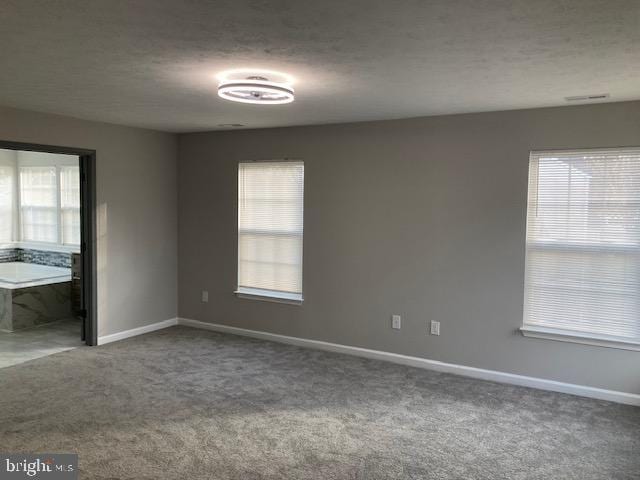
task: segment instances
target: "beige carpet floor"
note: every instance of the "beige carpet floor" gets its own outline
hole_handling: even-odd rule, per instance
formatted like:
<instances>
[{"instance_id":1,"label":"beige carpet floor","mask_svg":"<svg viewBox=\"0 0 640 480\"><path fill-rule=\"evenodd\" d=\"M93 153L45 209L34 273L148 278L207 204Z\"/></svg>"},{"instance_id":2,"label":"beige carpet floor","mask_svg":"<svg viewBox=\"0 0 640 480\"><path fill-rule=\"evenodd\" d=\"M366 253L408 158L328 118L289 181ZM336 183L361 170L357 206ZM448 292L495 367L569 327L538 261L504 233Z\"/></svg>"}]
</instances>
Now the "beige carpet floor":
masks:
<instances>
[{"instance_id":1,"label":"beige carpet floor","mask_svg":"<svg viewBox=\"0 0 640 480\"><path fill-rule=\"evenodd\" d=\"M640 479L640 408L448 375L381 362L182 327L176 327L100 347L82 347L0 370L0 452L78 452L83 479L461 479Z\"/></svg>"}]
</instances>

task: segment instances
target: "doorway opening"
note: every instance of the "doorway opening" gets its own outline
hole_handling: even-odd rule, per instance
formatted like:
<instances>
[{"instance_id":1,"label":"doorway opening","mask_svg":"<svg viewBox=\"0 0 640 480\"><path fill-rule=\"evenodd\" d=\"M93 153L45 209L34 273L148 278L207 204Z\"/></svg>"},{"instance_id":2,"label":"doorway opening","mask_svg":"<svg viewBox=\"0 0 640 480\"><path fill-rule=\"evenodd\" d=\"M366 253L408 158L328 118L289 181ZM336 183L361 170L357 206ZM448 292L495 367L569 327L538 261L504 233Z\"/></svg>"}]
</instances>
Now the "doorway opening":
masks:
<instances>
[{"instance_id":1,"label":"doorway opening","mask_svg":"<svg viewBox=\"0 0 640 480\"><path fill-rule=\"evenodd\" d=\"M95 151L83 149L0 141L0 368L9 366L81 346L97 344L95 227Z\"/></svg>"}]
</instances>

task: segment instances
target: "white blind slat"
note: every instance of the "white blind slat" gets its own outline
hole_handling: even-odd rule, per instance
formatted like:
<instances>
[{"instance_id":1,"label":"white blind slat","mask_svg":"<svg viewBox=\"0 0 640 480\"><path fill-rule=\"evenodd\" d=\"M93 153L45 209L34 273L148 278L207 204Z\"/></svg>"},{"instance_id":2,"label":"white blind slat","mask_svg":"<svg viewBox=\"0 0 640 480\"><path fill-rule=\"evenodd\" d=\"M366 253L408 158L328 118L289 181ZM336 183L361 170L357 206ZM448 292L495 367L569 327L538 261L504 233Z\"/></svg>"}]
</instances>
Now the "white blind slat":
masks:
<instances>
[{"instance_id":1,"label":"white blind slat","mask_svg":"<svg viewBox=\"0 0 640 480\"><path fill-rule=\"evenodd\" d=\"M640 342L640 148L544 152L532 152L530 157L526 247L526 263L524 309L524 326L545 327L589 334L623 338Z\"/></svg>"},{"instance_id":2,"label":"white blind slat","mask_svg":"<svg viewBox=\"0 0 640 480\"><path fill-rule=\"evenodd\" d=\"M238 187L238 287L302 294L303 215L304 166L303 162L253 162L239 164Z\"/></svg>"}]
</instances>

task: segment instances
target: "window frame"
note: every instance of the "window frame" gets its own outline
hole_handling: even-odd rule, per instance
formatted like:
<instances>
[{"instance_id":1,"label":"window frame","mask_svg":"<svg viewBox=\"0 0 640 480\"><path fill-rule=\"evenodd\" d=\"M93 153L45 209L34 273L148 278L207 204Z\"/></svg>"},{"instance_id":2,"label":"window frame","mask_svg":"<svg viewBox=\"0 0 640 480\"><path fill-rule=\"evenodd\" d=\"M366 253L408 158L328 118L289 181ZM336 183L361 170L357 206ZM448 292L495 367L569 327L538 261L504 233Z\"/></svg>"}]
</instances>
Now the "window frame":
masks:
<instances>
[{"instance_id":1,"label":"window frame","mask_svg":"<svg viewBox=\"0 0 640 480\"><path fill-rule=\"evenodd\" d=\"M640 351L640 340L599 333L588 332L530 324L526 322L527 317L526 298L527 292L526 283L528 263L527 258L529 227L529 210L531 163L534 156L554 155L559 153L604 152L620 152L629 151L638 152L640 147L611 147L609 148L585 148L542 150L531 150L529 154L527 184L527 194L525 222L525 276L523 286L524 296L522 322L519 328L520 333L526 337L581 344L586 345L634 351ZM554 244L556 247L563 244Z\"/></svg>"},{"instance_id":2,"label":"window frame","mask_svg":"<svg viewBox=\"0 0 640 480\"><path fill-rule=\"evenodd\" d=\"M304 161L300 159L288 158L282 159L270 159L248 160L239 161L236 171L236 269L236 289L233 291L237 298L270 302L293 305L302 305L304 298L303 294L304 276L304 226L305 196L304 192L306 187L305 168ZM240 275L240 254L239 250L240 228L240 216L239 193L238 185L241 165L253 163L297 163L302 164L303 170L303 193L302 197L303 225L301 237L302 251L302 260L300 266L300 275L302 280L300 293L287 292L249 287L239 285Z\"/></svg>"}]
</instances>

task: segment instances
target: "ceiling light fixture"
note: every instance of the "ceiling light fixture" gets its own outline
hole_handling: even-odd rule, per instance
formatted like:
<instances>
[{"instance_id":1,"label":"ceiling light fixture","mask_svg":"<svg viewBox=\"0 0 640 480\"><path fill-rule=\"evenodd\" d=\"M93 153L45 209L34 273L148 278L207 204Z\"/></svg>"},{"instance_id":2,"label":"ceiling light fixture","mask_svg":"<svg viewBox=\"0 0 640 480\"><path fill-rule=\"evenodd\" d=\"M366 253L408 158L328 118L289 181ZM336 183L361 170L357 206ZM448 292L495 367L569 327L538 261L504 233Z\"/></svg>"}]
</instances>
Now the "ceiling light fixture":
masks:
<instances>
[{"instance_id":1,"label":"ceiling light fixture","mask_svg":"<svg viewBox=\"0 0 640 480\"><path fill-rule=\"evenodd\" d=\"M218 95L222 98L228 100L242 103L272 105L292 103L294 100L294 90L288 83L269 81L267 77L259 76L250 76L243 79L228 79L222 80L218 87Z\"/></svg>"}]
</instances>

